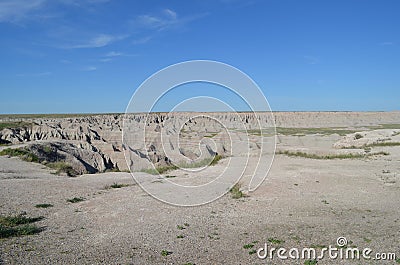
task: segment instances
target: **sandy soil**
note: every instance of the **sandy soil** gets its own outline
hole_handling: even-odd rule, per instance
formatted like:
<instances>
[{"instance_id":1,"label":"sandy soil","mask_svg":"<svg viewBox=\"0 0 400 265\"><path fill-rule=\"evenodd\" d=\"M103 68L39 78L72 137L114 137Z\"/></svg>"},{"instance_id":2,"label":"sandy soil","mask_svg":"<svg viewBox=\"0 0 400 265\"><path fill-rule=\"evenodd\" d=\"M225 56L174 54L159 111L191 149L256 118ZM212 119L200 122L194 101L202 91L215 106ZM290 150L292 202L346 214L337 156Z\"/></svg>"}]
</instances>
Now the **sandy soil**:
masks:
<instances>
[{"instance_id":1,"label":"sandy soil","mask_svg":"<svg viewBox=\"0 0 400 265\"><path fill-rule=\"evenodd\" d=\"M74 178L54 175L50 170L39 164L25 162L16 158L0 157L0 212L4 215L24 213L28 216L44 216L43 220L35 223L44 230L36 235L0 239L0 263L9 264L217 264L304 264L304 260L280 260L275 256L274 260L259 259L255 253L249 254L250 250L257 250L267 243L273 247L293 248L335 246L337 237L346 237L350 244L361 249L367 247L375 252L395 252L400 259L400 146L373 147L373 151L388 151L388 156L372 156L367 158L322 160L276 155L268 177L261 187L244 198L234 199L228 194L214 202L199 207L176 207L158 201L147 194L136 184L129 173L105 173L79 176ZM307 135L303 136L279 136L278 148L289 150L306 150L329 152L340 136ZM396 264L395 261L360 261L330 260L326 257L317 264ZM104 188L116 182L131 185L118 189ZM43 209L34 207L40 203L51 203L54 207ZM73 197L85 197L84 201L76 203L66 202ZM185 175L178 172L168 173L176 176L176 180L184 180ZM210 169L216 171L227 162L222 161ZM153 185L163 186L162 181L155 181ZM254 244L249 250L243 247L248 244ZM167 256L162 255L164 249L169 252Z\"/></svg>"}]
</instances>

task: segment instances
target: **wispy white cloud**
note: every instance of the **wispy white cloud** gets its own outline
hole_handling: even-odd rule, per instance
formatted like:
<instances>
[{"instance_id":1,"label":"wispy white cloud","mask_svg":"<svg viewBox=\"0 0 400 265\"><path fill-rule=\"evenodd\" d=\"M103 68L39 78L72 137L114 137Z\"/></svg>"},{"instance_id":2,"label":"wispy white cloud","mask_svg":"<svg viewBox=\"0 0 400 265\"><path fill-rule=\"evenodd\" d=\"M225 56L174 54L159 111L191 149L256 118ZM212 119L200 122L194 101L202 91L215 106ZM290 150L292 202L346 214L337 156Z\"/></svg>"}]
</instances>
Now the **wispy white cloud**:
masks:
<instances>
[{"instance_id":1,"label":"wispy white cloud","mask_svg":"<svg viewBox=\"0 0 400 265\"><path fill-rule=\"evenodd\" d=\"M392 42L381 42L380 45L387 46L393 45L396 43Z\"/></svg>"},{"instance_id":2,"label":"wispy white cloud","mask_svg":"<svg viewBox=\"0 0 400 265\"><path fill-rule=\"evenodd\" d=\"M146 14L137 16L136 19L130 21L131 25L142 34L146 34L148 36L134 38L131 42L134 45L140 45L145 44L154 39L158 36L159 32L170 31L176 29L181 28L193 21L200 19L208 15L210 13L204 13L191 15L182 17L178 15L178 13L171 9L167 8L156 14Z\"/></svg>"},{"instance_id":3,"label":"wispy white cloud","mask_svg":"<svg viewBox=\"0 0 400 265\"><path fill-rule=\"evenodd\" d=\"M109 62L113 60L114 58L121 57L125 57L138 56L135 54L129 54L120 52L112 51L103 55L101 59L98 61L103 62Z\"/></svg>"},{"instance_id":4,"label":"wispy white cloud","mask_svg":"<svg viewBox=\"0 0 400 265\"><path fill-rule=\"evenodd\" d=\"M113 60L113 58L121 56L124 56L124 54L120 52L110 51L112 52L109 52L103 55L103 58L100 58L99 61L105 63L105 62L109 62Z\"/></svg>"},{"instance_id":5,"label":"wispy white cloud","mask_svg":"<svg viewBox=\"0 0 400 265\"><path fill-rule=\"evenodd\" d=\"M143 26L149 28L160 29L164 28L174 22L160 17L159 17L147 15L142 15L138 17L137 21Z\"/></svg>"},{"instance_id":6,"label":"wispy white cloud","mask_svg":"<svg viewBox=\"0 0 400 265\"><path fill-rule=\"evenodd\" d=\"M125 39L128 35L114 36L116 35L104 34L100 34L83 43L72 45L66 46L65 48L77 49L84 48L98 48L107 46L115 42Z\"/></svg>"},{"instance_id":7,"label":"wispy white cloud","mask_svg":"<svg viewBox=\"0 0 400 265\"><path fill-rule=\"evenodd\" d=\"M177 25L181 25L188 21L188 18L179 18L177 13L171 9L166 9L162 10L159 14L155 14L149 15L149 14L137 16L136 23L141 26L148 29L159 30L165 30Z\"/></svg>"},{"instance_id":8,"label":"wispy white cloud","mask_svg":"<svg viewBox=\"0 0 400 265\"><path fill-rule=\"evenodd\" d=\"M124 54L120 52L118 52L112 51L104 55L106 57L114 57L123 56Z\"/></svg>"},{"instance_id":9,"label":"wispy white cloud","mask_svg":"<svg viewBox=\"0 0 400 265\"><path fill-rule=\"evenodd\" d=\"M97 67L93 66L88 66L81 69L83 71L96 71L97 69Z\"/></svg>"},{"instance_id":10,"label":"wispy white cloud","mask_svg":"<svg viewBox=\"0 0 400 265\"><path fill-rule=\"evenodd\" d=\"M110 0L57 0L61 3L66 5L70 5L80 7L85 5L100 4L106 3L112 1Z\"/></svg>"},{"instance_id":11,"label":"wispy white cloud","mask_svg":"<svg viewBox=\"0 0 400 265\"><path fill-rule=\"evenodd\" d=\"M27 19L31 20L38 19L42 20L57 17L60 15L58 14L50 13L46 11L44 12L40 12L45 10L45 7L55 3L58 4L81 6L88 5L93 5L107 3L113 0L0 0L0 22L10 22L14 23L22 21Z\"/></svg>"},{"instance_id":12,"label":"wispy white cloud","mask_svg":"<svg viewBox=\"0 0 400 265\"><path fill-rule=\"evenodd\" d=\"M103 63L108 62L112 61L112 58L108 57L106 58L102 58L98 60L101 62L105 62Z\"/></svg>"},{"instance_id":13,"label":"wispy white cloud","mask_svg":"<svg viewBox=\"0 0 400 265\"><path fill-rule=\"evenodd\" d=\"M46 1L47 0L2 0L0 3L0 22L16 22L21 20L25 18L33 11L39 9L43 6Z\"/></svg>"},{"instance_id":14,"label":"wispy white cloud","mask_svg":"<svg viewBox=\"0 0 400 265\"><path fill-rule=\"evenodd\" d=\"M150 41L153 38L150 36L146 36L148 37L145 37L133 40L132 43L133 44L137 45L142 44L144 44Z\"/></svg>"},{"instance_id":15,"label":"wispy white cloud","mask_svg":"<svg viewBox=\"0 0 400 265\"><path fill-rule=\"evenodd\" d=\"M50 72L40 72L38 73L24 73L18 74L15 76L22 77L38 77L47 76L53 74Z\"/></svg>"},{"instance_id":16,"label":"wispy white cloud","mask_svg":"<svg viewBox=\"0 0 400 265\"><path fill-rule=\"evenodd\" d=\"M165 15L170 17L170 18L175 20L176 18L177 20L177 13L174 11L170 9L164 9L163 11Z\"/></svg>"}]
</instances>

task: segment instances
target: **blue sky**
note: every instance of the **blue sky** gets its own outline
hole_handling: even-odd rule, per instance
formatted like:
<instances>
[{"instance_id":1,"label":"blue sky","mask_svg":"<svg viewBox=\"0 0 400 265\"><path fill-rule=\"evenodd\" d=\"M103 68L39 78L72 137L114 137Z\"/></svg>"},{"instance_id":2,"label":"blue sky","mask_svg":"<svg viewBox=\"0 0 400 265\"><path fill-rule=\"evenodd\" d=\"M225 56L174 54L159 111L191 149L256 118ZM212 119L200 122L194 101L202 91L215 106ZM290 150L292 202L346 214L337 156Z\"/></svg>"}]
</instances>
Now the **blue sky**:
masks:
<instances>
[{"instance_id":1,"label":"blue sky","mask_svg":"<svg viewBox=\"0 0 400 265\"><path fill-rule=\"evenodd\" d=\"M258 84L266 96L273 111L305 110L388 110L399 110L400 86L400 0L337 0L333 1L255 0L128 1L118 0L1 0L0 5L0 113L80 113L123 112L136 88L153 73L172 64L188 60L204 59L220 61L241 69ZM213 89L199 86L196 95L206 94ZM169 104L161 105L159 110L168 110ZM228 95L216 92L223 99ZM190 95L181 91L177 96Z\"/></svg>"}]
</instances>

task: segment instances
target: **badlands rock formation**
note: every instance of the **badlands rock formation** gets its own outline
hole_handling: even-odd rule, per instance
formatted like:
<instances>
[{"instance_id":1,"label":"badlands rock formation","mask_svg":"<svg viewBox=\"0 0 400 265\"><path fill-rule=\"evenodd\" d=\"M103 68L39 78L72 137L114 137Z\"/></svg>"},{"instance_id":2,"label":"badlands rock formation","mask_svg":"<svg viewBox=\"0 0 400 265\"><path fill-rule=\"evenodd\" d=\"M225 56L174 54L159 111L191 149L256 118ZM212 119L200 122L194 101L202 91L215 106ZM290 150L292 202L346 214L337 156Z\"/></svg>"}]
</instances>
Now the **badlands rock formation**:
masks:
<instances>
[{"instance_id":1,"label":"badlands rock formation","mask_svg":"<svg viewBox=\"0 0 400 265\"><path fill-rule=\"evenodd\" d=\"M128 160L130 169L137 170L147 168L150 162L159 166L170 165L172 160L187 163L196 162L212 157L217 154L228 156L232 154L232 142L229 137L229 133L238 139L235 145L244 140L249 139L248 143L242 149L249 148L253 150L260 149L260 138L253 134L249 137L244 131L249 130L256 132L261 129L271 137L275 134L272 126L298 128L307 128L311 123L313 127L354 127L377 126L383 124L400 123L400 112L278 112L273 115L269 113L205 113L180 113L166 114L162 113L125 115L121 114L109 115L99 115L63 118L37 118L1 117L0 123L23 121L24 125L15 128L6 128L0 131L0 144L10 144L10 148L23 147L28 149L47 162L59 161L66 161L79 173L89 173L102 172L106 170L129 170L125 159L124 150L129 153ZM335 145L339 148L347 147L351 145L362 145L371 143L374 136L365 135L360 141L354 142L354 136L350 135ZM384 132L383 137L393 137L385 133L393 134L397 132ZM124 142L121 140L124 128ZM268 144L275 144L272 140Z\"/></svg>"},{"instance_id":2,"label":"badlands rock formation","mask_svg":"<svg viewBox=\"0 0 400 265\"><path fill-rule=\"evenodd\" d=\"M8 129L7 128L0 131L0 138L3 142L12 144L12 147L18 147L22 146L29 149L38 156L49 162L58 161L65 161L72 165L76 172L81 173L91 173L100 172L110 169L126 169L126 164L122 150L121 135L121 122L120 115L99 115L79 118L41 119L22 119L25 125L21 127ZM2 122L16 121L8 119Z\"/></svg>"}]
</instances>

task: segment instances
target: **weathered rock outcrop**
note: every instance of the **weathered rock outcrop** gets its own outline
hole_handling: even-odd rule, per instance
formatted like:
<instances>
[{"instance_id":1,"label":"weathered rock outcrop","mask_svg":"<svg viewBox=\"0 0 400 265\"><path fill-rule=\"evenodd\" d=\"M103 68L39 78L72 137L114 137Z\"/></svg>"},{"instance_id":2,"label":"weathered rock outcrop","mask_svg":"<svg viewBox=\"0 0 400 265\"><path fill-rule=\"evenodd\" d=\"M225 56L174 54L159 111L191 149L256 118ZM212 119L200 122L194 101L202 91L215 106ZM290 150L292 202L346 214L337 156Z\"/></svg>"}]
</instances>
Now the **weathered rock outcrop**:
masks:
<instances>
[{"instance_id":1,"label":"weathered rock outcrop","mask_svg":"<svg viewBox=\"0 0 400 265\"><path fill-rule=\"evenodd\" d=\"M370 146L391 145L400 144L400 129L380 129L382 130L363 131L347 135L335 143L333 147L341 149L342 148L362 148Z\"/></svg>"},{"instance_id":2,"label":"weathered rock outcrop","mask_svg":"<svg viewBox=\"0 0 400 265\"><path fill-rule=\"evenodd\" d=\"M126 116L122 114L85 116L66 118L1 118L0 122L24 121L24 125L13 128L7 128L0 131L0 144L6 144L11 143L12 145L27 144L30 149L38 152L46 146L57 151L57 155L63 155L65 161L72 163L78 172L99 172L109 169L127 170L128 166L125 159L124 151L129 151L130 167L137 170L144 168L149 164L145 161L150 161L160 166L169 164L174 157L166 151L176 151L177 159L187 159L183 162L206 158L216 154L229 155L232 150L231 142L227 135L226 131L235 131L237 140L234 144L239 144L243 130L258 130L262 128L272 128L274 124L278 127L294 127L305 128L310 126L317 127L349 127L374 126L390 123L400 123L400 112L276 112L273 116L269 113L223 113L179 113L167 114L163 113L143 114L131 114ZM342 147L356 144L361 146L368 137L356 142L345 139L336 145ZM132 138L128 146L123 144L122 137L124 125L125 129L124 136ZM255 141L249 141L250 149L257 150L260 145ZM138 138L145 129L145 141Z\"/></svg>"},{"instance_id":3,"label":"weathered rock outcrop","mask_svg":"<svg viewBox=\"0 0 400 265\"><path fill-rule=\"evenodd\" d=\"M59 160L67 162L73 166L76 172L83 173L91 173L100 172L110 169L126 170L127 168L124 156L122 151L121 134L122 129L120 115L99 115L76 118L43 119L24 119L25 122L23 126L14 128L7 128L0 131L0 138L3 143L9 143L16 145L24 143L29 144L25 147L49 162L53 162L55 157ZM45 154L39 150L50 149L57 150L57 156L52 153Z\"/></svg>"}]
</instances>

